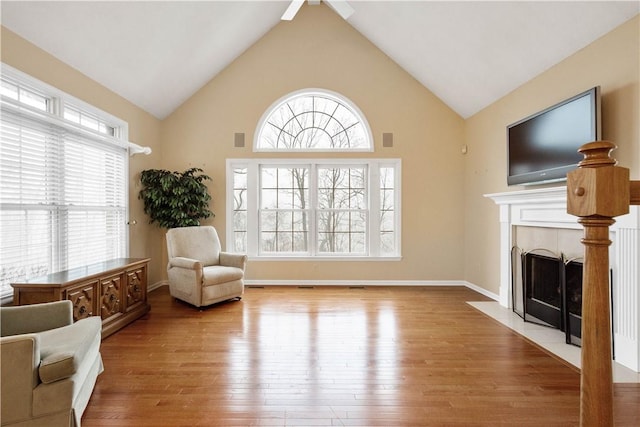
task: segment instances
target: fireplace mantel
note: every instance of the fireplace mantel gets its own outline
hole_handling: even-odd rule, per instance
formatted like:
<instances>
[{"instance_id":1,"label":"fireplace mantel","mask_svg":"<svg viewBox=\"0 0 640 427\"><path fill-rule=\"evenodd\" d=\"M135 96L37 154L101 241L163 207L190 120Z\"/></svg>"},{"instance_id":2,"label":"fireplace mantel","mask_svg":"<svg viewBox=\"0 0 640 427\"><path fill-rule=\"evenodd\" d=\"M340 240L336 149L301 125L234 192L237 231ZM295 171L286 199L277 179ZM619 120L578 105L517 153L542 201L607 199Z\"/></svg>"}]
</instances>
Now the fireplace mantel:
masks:
<instances>
[{"instance_id":1,"label":"fireplace mantel","mask_svg":"<svg viewBox=\"0 0 640 427\"><path fill-rule=\"evenodd\" d=\"M640 273L640 215L638 206L630 206L629 214L615 218L616 222L610 229L612 244L610 248L610 261L613 272L613 333L616 361L636 372L640 372ZM500 304L511 309L511 249L514 244L514 226L521 226L576 229L583 229L575 217L567 213L566 186L489 194L485 195L500 206Z\"/></svg>"}]
</instances>

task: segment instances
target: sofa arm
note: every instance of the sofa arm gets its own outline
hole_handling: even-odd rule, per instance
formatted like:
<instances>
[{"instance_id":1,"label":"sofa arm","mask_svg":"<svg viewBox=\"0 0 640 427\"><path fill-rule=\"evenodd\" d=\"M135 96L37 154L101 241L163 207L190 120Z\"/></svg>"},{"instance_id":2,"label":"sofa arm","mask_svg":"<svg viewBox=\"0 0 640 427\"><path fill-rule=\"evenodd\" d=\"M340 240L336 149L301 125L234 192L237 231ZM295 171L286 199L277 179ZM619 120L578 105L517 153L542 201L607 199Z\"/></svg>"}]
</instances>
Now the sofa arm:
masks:
<instances>
[{"instance_id":1,"label":"sofa arm","mask_svg":"<svg viewBox=\"0 0 640 427\"><path fill-rule=\"evenodd\" d=\"M174 257L169 259L168 265L168 269L173 267L182 268L193 270L198 270L202 271L203 266L201 262L197 260L183 257Z\"/></svg>"},{"instance_id":2,"label":"sofa arm","mask_svg":"<svg viewBox=\"0 0 640 427\"><path fill-rule=\"evenodd\" d=\"M38 385L38 366L40 362L40 337L36 334L25 334L0 338L1 379L0 385L1 403L1 417L3 425L30 418L31 414L33 389Z\"/></svg>"},{"instance_id":3,"label":"sofa arm","mask_svg":"<svg viewBox=\"0 0 640 427\"><path fill-rule=\"evenodd\" d=\"M68 300L46 303L9 307L2 307L0 310L0 336L9 336L14 335L40 332L69 325L73 323L73 307L72 302Z\"/></svg>"},{"instance_id":4,"label":"sofa arm","mask_svg":"<svg viewBox=\"0 0 640 427\"><path fill-rule=\"evenodd\" d=\"M70 377L76 373L85 359L94 359L93 353L99 352L101 338L102 320L100 316L92 316L80 320L69 326L46 331L39 334L40 342L40 355L41 359L38 371L41 383L49 384Z\"/></svg>"},{"instance_id":5,"label":"sofa arm","mask_svg":"<svg viewBox=\"0 0 640 427\"><path fill-rule=\"evenodd\" d=\"M246 266L247 256L243 254L226 252L220 252L220 265L224 266L235 267L240 269L244 271Z\"/></svg>"}]
</instances>

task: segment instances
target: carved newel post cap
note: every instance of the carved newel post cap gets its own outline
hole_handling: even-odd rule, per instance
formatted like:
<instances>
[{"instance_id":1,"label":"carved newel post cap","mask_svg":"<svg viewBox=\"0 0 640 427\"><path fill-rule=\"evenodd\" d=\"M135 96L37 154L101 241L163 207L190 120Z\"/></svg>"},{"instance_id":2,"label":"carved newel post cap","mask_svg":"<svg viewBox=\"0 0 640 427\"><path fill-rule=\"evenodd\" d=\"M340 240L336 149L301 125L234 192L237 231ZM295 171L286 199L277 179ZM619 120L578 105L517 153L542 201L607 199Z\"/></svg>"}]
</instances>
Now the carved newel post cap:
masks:
<instances>
[{"instance_id":1,"label":"carved newel post cap","mask_svg":"<svg viewBox=\"0 0 640 427\"><path fill-rule=\"evenodd\" d=\"M595 141L582 146L578 151L584 155L584 159L579 164L579 168L567 174L567 213L580 217L599 216L612 218L629 212L630 191L629 180L629 169L616 166L616 160L610 156L611 151L618 147L610 141Z\"/></svg>"}]
</instances>

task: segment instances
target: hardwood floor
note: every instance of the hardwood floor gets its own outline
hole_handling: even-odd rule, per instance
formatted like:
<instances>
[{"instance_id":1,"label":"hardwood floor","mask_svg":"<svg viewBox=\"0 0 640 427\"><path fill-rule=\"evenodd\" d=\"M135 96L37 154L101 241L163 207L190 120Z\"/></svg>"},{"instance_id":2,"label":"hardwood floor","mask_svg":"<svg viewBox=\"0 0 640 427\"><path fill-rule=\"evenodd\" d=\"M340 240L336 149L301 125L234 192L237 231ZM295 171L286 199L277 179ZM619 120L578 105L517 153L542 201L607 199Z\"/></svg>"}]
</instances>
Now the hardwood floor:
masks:
<instances>
[{"instance_id":1,"label":"hardwood floor","mask_svg":"<svg viewBox=\"0 0 640 427\"><path fill-rule=\"evenodd\" d=\"M149 294L151 313L102 341L102 353L105 367L82 420L83 427L104 426L388 426L562 426L579 425L579 372L573 367L553 357L464 302L487 299L464 287L421 287L379 288L317 287L313 289L290 287L247 288L242 301L218 304L201 311L171 298L165 286ZM640 417L640 386L636 384L615 384L615 425L636 426Z\"/></svg>"}]
</instances>

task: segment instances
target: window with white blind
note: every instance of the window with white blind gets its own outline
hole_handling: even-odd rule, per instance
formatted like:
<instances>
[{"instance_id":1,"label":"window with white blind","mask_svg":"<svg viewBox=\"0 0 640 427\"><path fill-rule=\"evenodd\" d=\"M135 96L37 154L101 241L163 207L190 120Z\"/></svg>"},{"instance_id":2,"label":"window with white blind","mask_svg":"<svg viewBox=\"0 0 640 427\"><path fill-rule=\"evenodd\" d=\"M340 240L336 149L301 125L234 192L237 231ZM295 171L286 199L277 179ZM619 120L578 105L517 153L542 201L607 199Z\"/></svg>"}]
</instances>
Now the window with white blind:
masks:
<instances>
[{"instance_id":1,"label":"window with white blind","mask_svg":"<svg viewBox=\"0 0 640 427\"><path fill-rule=\"evenodd\" d=\"M27 280L38 276L120 257L126 257L128 253L127 213L128 209L128 156L125 123L4 65L2 75L0 134L0 294L5 297L12 292L11 283Z\"/></svg>"}]
</instances>

